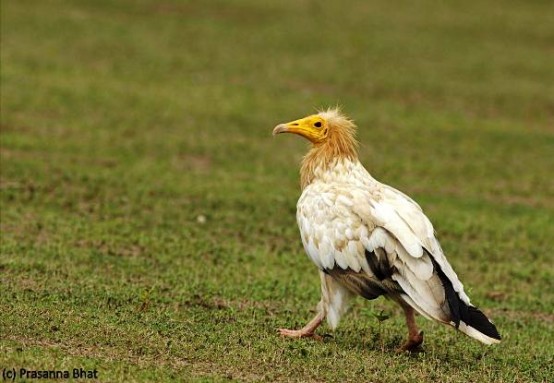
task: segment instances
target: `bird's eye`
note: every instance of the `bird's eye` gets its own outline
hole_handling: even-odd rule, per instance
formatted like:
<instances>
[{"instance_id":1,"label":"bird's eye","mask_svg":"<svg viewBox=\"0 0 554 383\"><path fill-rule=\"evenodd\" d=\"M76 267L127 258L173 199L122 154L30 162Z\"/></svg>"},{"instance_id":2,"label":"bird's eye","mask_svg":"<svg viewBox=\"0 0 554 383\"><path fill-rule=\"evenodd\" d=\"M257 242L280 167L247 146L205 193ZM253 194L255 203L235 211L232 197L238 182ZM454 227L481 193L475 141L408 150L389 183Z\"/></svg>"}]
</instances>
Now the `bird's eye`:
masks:
<instances>
[{"instance_id":1,"label":"bird's eye","mask_svg":"<svg viewBox=\"0 0 554 383\"><path fill-rule=\"evenodd\" d=\"M323 125L322 124L319 120L318 122L315 122L314 125L315 127L319 128Z\"/></svg>"}]
</instances>

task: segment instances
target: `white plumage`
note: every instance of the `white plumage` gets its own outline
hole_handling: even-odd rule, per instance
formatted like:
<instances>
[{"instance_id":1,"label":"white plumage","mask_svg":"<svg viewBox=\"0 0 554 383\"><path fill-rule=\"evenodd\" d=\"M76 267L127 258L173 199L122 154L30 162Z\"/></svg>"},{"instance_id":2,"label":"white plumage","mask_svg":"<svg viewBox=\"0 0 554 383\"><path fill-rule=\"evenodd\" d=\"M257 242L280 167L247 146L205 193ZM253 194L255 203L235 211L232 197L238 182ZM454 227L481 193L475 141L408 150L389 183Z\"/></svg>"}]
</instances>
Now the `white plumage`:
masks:
<instances>
[{"instance_id":1,"label":"white plumage","mask_svg":"<svg viewBox=\"0 0 554 383\"><path fill-rule=\"evenodd\" d=\"M291 132L307 137L314 145L304 160L301 172L303 191L297 205L297 219L305 251L321 273L322 297L316 317L302 330L281 330L282 335L297 336L313 336L315 329L325 316L331 328L335 328L347 309L349 300L357 294L371 300L383 294L399 303L405 311L410 335L404 349L410 350L420 345L423 339L415 324L413 309L428 318L457 327L461 331L487 344L499 342L500 337L494 326L481 311L472 306L458 277L446 259L434 233L433 226L418 204L401 192L374 179L358 160L354 135L354 124L334 109L275 127L274 133Z\"/></svg>"}]
</instances>

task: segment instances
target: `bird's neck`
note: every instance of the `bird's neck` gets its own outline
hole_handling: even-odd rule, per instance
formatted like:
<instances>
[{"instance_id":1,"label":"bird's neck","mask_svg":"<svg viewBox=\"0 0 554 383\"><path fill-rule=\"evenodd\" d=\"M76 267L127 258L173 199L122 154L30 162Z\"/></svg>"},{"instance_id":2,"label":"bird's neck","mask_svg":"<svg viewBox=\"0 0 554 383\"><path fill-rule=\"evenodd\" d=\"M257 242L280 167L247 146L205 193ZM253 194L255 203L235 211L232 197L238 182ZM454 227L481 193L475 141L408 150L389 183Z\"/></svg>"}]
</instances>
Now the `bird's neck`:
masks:
<instances>
[{"instance_id":1,"label":"bird's neck","mask_svg":"<svg viewBox=\"0 0 554 383\"><path fill-rule=\"evenodd\" d=\"M306 187L321 175L343 160L348 160L354 162L358 160L358 156L356 148L356 143L353 137L350 139L346 138L338 139L334 137L336 139L330 139L323 143L319 144L314 144L307 154L303 159L300 172L302 190Z\"/></svg>"}]
</instances>

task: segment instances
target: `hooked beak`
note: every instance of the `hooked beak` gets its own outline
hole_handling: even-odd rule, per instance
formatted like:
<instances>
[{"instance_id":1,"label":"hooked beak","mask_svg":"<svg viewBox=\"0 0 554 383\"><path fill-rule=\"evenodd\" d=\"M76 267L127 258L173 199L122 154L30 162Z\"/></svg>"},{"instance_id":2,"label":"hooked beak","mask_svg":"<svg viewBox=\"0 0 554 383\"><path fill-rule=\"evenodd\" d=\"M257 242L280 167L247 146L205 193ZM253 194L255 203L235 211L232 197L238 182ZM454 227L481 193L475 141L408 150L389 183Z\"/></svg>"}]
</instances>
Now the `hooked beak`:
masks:
<instances>
[{"instance_id":1,"label":"hooked beak","mask_svg":"<svg viewBox=\"0 0 554 383\"><path fill-rule=\"evenodd\" d=\"M322 119L317 115L313 115L301 119L277 125L273 130L273 134L274 136L281 133L291 133L299 135L307 139L313 143L319 142L323 139L327 129L322 129Z\"/></svg>"},{"instance_id":2,"label":"hooked beak","mask_svg":"<svg viewBox=\"0 0 554 383\"><path fill-rule=\"evenodd\" d=\"M280 133L284 133L289 131L288 128L287 124L279 124L274 128L272 133L273 135L274 136Z\"/></svg>"}]
</instances>

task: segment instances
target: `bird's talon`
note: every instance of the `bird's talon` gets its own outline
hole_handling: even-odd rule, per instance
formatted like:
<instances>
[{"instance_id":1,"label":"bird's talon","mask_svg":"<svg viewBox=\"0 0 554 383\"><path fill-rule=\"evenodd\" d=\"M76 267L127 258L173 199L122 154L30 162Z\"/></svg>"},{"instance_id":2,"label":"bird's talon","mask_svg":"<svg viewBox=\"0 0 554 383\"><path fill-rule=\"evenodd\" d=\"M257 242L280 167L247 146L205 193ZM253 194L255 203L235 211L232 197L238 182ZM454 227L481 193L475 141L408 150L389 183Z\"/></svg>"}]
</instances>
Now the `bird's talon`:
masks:
<instances>
[{"instance_id":1,"label":"bird's talon","mask_svg":"<svg viewBox=\"0 0 554 383\"><path fill-rule=\"evenodd\" d=\"M397 351L400 352L406 352L406 351L411 353L415 352L419 352L423 351L421 346L423 342L423 331L419 331L417 335L409 338Z\"/></svg>"},{"instance_id":2,"label":"bird's talon","mask_svg":"<svg viewBox=\"0 0 554 383\"><path fill-rule=\"evenodd\" d=\"M291 337L296 338L312 338L320 341L324 339L320 336L312 332L307 332L300 330L280 329L278 330L281 336Z\"/></svg>"},{"instance_id":3,"label":"bird's talon","mask_svg":"<svg viewBox=\"0 0 554 383\"><path fill-rule=\"evenodd\" d=\"M423 348L419 345L415 346L411 345L403 345L403 346L397 349L397 353L403 354L404 353L415 354L423 352Z\"/></svg>"}]
</instances>

